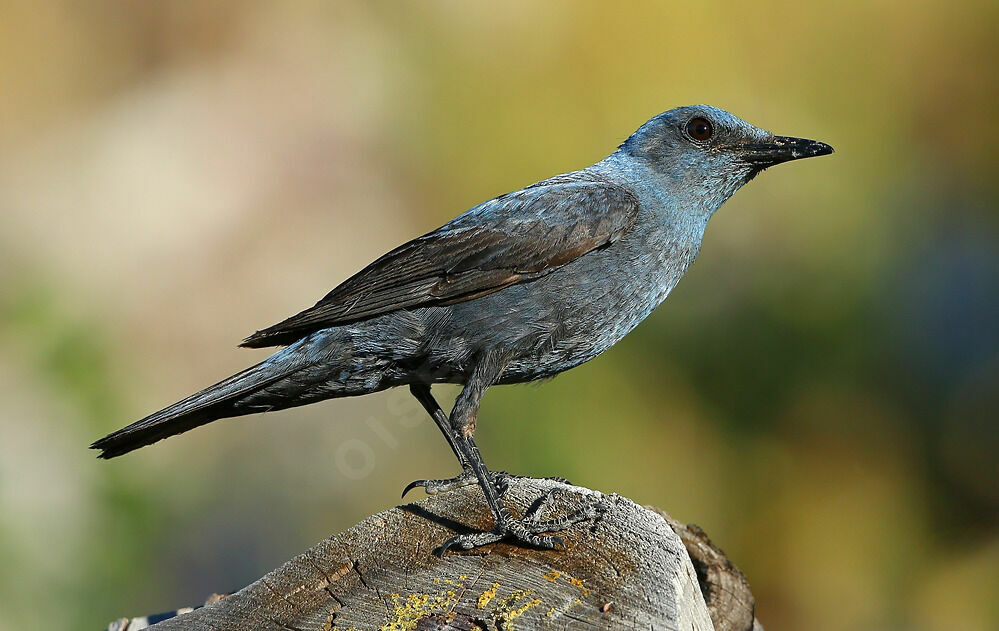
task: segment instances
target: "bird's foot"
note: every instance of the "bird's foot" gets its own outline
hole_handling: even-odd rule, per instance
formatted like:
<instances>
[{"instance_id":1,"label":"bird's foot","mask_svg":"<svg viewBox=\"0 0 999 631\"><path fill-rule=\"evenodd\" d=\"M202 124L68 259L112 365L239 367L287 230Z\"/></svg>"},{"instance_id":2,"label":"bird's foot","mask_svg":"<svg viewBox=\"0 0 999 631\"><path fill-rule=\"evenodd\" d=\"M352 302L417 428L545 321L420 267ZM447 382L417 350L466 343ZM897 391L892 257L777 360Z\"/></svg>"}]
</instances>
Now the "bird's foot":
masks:
<instances>
[{"instance_id":1,"label":"bird's foot","mask_svg":"<svg viewBox=\"0 0 999 631\"><path fill-rule=\"evenodd\" d=\"M596 519L610 508L611 503L609 499L602 496L592 499L588 499L586 505L570 514L552 519L542 520L541 516L552 503L555 493L559 489L550 489L534 503L520 520L516 519L504 507L501 519L493 530L484 532L477 532L458 535L445 542L438 551L442 558L449 548L468 550L506 539L512 539L526 545L544 549L553 549L557 547L564 547L565 543L561 537L542 534L559 532L579 522Z\"/></svg>"},{"instance_id":2,"label":"bird's foot","mask_svg":"<svg viewBox=\"0 0 999 631\"><path fill-rule=\"evenodd\" d=\"M472 470L466 469L460 475L446 479L434 479L416 480L407 485L402 493L403 498L413 489L421 486L429 496L467 486L478 484L478 479ZM500 498L505 493L509 485L509 478L515 477L503 471L489 472L493 479L495 488Z\"/></svg>"}]
</instances>

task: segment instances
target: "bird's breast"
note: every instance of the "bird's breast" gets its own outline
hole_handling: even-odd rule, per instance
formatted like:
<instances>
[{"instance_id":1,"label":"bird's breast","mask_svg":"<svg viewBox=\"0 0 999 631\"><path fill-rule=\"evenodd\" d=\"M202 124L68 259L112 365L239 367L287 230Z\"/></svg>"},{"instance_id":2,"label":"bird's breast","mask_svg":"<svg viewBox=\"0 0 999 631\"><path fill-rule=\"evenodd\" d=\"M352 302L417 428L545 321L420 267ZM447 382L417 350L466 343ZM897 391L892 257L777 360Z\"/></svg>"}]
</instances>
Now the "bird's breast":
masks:
<instances>
[{"instance_id":1,"label":"bird's breast","mask_svg":"<svg viewBox=\"0 0 999 631\"><path fill-rule=\"evenodd\" d=\"M524 381L554 375L596 357L622 339L662 303L696 257L698 244L678 239L670 239L665 230L642 239L623 240L605 249L584 256L536 281L518 287L502 302L505 312L492 323L509 332L512 342L509 347L515 356L502 381Z\"/></svg>"}]
</instances>

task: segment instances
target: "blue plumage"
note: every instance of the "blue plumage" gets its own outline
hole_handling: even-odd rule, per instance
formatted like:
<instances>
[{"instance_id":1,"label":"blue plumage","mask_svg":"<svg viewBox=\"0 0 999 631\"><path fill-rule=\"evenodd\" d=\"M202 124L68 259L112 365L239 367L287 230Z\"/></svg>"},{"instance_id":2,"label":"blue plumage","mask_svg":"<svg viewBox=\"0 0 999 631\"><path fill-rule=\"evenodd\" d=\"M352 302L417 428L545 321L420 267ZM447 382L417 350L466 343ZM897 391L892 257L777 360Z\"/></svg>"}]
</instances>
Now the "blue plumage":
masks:
<instances>
[{"instance_id":1,"label":"blue plumage","mask_svg":"<svg viewBox=\"0 0 999 631\"><path fill-rule=\"evenodd\" d=\"M363 394L407 384L437 422L463 467L463 475L451 481L420 481L430 491L474 479L480 484L498 523L495 532L457 537L452 543L471 548L507 535L535 545L554 546L554 538L537 536L560 525L513 520L501 505L502 482L485 468L472 437L479 401L489 385L530 381L553 376L596 357L624 337L664 300L697 256L708 220L727 199L762 170L779 162L832 153L824 143L773 135L719 109L701 105L674 109L650 119L606 158L586 168L549 179L480 204L441 227L391 251L331 291L313 307L246 338L245 347L286 346L265 361L93 443L107 459L219 418L302 405L330 398ZM449 418L430 396L429 385L443 382L465 385Z\"/></svg>"}]
</instances>

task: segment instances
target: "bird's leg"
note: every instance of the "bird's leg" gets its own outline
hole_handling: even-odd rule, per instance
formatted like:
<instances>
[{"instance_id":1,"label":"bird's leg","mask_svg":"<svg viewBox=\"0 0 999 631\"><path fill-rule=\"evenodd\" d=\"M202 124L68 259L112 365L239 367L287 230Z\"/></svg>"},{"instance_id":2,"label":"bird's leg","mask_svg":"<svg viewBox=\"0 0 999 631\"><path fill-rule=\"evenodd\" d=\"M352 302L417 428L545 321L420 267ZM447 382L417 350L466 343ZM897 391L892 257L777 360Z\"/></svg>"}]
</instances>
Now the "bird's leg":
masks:
<instances>
[{"instance_id":1,"label":"bird's leg","mask_svg":"<svg viewBox=\"0 0 999 631\"><path fill-rule=\"evenodd\" d=\"M472 437L480 403L486 389L499 377L506 362L495 355L487 354L480 358L452 410L449 427L451 436L450 441L463 464L474 473L495 521L495 528L490 531L458 535L445 542L439 551L442 556L452 546L469 549L495 542L505 538L512 538L527 544L548 549L565 544L560 537L540 534L561 530L577 522L595 517L606 507L600 501L564 518L545 521L539 519L540 514L550 501L553 492L546 493L521 520L515 519L501 500L502 492L493 475L486 467L483 459Z\"/></svg>"},{"instance_id":2,"label":"bird's leg","mask_svg":"<svg viewBox=\"0 0 999 631\"><path fill-rule=\"evenodd\" d=\"M462 468L462 473L452 478L446 479L428 479L416 480L407 485L402 494L403 498L412 488L421 487L429 494L435 494L463 486L477 483L477 479L463 454L459 449L451 430L449 419L435 399L428 384L418 383L410 385L410 390L413 395L424 407L441 431L459 462Z\"/></svg>"},{"instance_id":3,"label":"bird's leg","mask_svg":"<svg viewBox=\"0 0 999 631\"><path fill-rule=\"evenodd\" d=\"M442 479L426 479L416 480L407 485L402 494L403 498L411 490L418 487L424 488L426 492L431 495L472 484L477 484L478 480L461 451L459 450L452 433L449 419L432 395L429 384L410 384L411 392L423 406L438 426L458 460L462 468L462 473L452 478ZM508 487L508 478L515 477L503 472L490 472L494 480L498 492L502 495Z\"/></svg>"}]
</instances>

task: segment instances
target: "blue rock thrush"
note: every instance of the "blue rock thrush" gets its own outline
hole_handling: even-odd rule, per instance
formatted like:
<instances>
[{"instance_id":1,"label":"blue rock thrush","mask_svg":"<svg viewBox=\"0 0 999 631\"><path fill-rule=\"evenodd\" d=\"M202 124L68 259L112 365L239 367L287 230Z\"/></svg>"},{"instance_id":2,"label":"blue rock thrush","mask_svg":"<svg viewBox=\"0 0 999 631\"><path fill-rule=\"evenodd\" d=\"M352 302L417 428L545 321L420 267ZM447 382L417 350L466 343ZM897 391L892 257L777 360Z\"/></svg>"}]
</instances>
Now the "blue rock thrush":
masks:
<instances>
[{"instance_id":1,"label":"blue rock thrush","mask_svg":"<svg viewBox=\"0 0 999 631\"><path fill-rule=\"evenodd\" d=\"M538 520L536 512L516 520L501 502L507 475L488 470L472 437L480 402L488 386L532 381L554 376L593 358L617 343L663 301L696 257L708 219L727 199L764 169L782 162L833 153L832 147L817 141L772 135L718 108L700 105L673 109L649 120L607 157L587 168L548 179L480 204L437 229L396 248L336 287L313 307L246 338L242 347L286 346L266 360L93 443L102 458L111 458L218 419L292 407L332 398L366 394L397 386L408 386L439 427L464 470L455 479L414 481L430 493L477 481L496 522L493 531L458 535L442 545L470 548L506 538L549 549L562 541L550 534L596 514L600 507L552 520ZM464 385L449 415L445 414L430 393L434 382Z\"/></svg>"}]
</instances>

